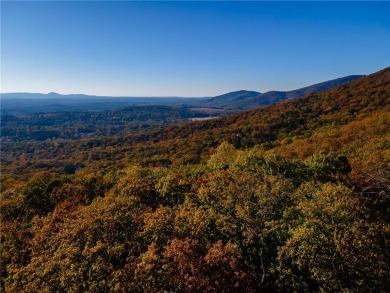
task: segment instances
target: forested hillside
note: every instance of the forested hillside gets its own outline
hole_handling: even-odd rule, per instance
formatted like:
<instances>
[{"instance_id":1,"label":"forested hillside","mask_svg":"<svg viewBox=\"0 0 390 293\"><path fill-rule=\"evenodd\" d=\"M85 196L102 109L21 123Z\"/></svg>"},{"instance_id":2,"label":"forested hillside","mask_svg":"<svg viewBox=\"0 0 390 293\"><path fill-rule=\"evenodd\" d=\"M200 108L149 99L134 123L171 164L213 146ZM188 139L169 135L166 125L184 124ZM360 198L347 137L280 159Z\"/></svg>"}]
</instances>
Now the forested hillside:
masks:
<instances>
[{"instance_id":1,"label":"forested hillside","mask_svg":"<svg viewBox=\"0 0 390 293\"><path fill-rule=\"evenodd\" d=\"M1 289L6 292L386 292L390 286L389 222L390 196L390 67L333 89L223 118L168 127L134 134L82 139L77 141L61 140L2 142L1 227Z\"/></svg>"},{"instance_id":2,"label":"forested hillside","mask_svg":"<svg viewBox=\"0 0 390 293\"><path fill-rule=\"evenodd\" d=\"M289 154L294 152L299 156L306 156L310 154L303 153L307 145L295 149L294 146L308 138L313 142L309 144L312 153L324 148L328 151L352 152L355 148L351 149L349 143L356 143L355 139L351 138L344 144L338 143L344 138L337 134L344 131L347 136L350 123L364 124L360 127L354 127L353 131L363 135L361 142L384 134L369 133L364 129L366 120L370 123L377 119L382 121L378 129L373 126L372 131L387 131L387 115L390 103L389 94L390 69L388 68L377 73L327 91L309 95L300 99L282 102L265 107L219 119L169 127L162 129L134 134L86 139L82 139L75 142L59 139L40 142L30 141L16 143L3 141L1 155L3 170L7 172L26 173L27 171L48 170L55 169L61 172L63 167L68 165L121 166L134 162L146 164L151 161L168 160L177 166L198 163L207 158L220 143L227 141L242 150L256 146L265 151L273 152L287 144ZM332 137L327 136L331 130L337 133ZM315 142L320 136L322 141Z\"/></svg>"},{"instance_id":3,"label":"forested hillside","mask_svg":"<svg viewBox=\"0 0 390 293\"><path fill-rule=\"evenodd\" d=\"M289 91L271 91L262 93L251 91L239 91L233 92L200 101L204 105L208 105L214 107L222 107L230 109L251 109L290 99L299 98L311 93L315 93L333 88L334 87L345 84L356 79L363 77L362 75L351 75L323 82L298 89Z\"/></svg>"},{"instance_id":4,"label":"forested hillside","mask_svg":"<svg viewBox=\"0 0 390 293\"><path fill-rule=\"evenodd\" d=\"M75 112L106 111L113 111L127 107L150 106L165 106L191 108L205 107L222 109L236 112L261 106L265 106L275 102L279 102L284 100L302 97L307 94L326 90L362 77L361 75L351 75L327 81L290 91L270 91L262 94L258 92L242 90L228 93L213 97L199 97L195 98L187 97L124 97L102 96L94 96L82 94L74 94L64 95L53 92L47 94L35 93L0 93L0 99L1 105L0 114L16 116L47 113L64 112L70 113Z\"/></svg>"}]
</instances>

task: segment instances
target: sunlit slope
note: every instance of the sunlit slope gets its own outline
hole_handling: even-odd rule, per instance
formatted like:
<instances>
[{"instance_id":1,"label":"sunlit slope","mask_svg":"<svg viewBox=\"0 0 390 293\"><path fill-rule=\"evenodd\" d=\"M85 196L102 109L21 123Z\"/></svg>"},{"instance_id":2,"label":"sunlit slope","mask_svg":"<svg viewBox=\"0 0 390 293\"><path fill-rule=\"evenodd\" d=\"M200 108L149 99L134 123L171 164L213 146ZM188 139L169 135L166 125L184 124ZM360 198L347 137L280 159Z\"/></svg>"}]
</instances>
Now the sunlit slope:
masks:
<instances>
[{"instance_id":1,"label":"sunlit slope","mask_svg":"<svg viewBox=\"0 0 390 293\"><path fill-rule=\"evenodd\" d=\"M238 148L246 148L258 145L265 150L289 144L296 141L303 140L305 145L311 144L308 138L317 139L321 133L325 134L343 127L350 130L345 132L360 132L353 126L362 124L362 135L366 134L369 140L371 132L379 132L381 136L388 132L388 115L390 96L390 69L388 68L379 72L325 92L309 95L300 99L287 101L221 119L167 128L163 131L153 132L130 138L132 139L147 142L141 145L127 141L136 147L137 151L128 155L136 159L138 153L149 154L157 152L154 156L165 155L184 162L195 162L208 155L209 151L223 141L228 141ZM353 146L354 137L350 137L342 146L338 146L333 150L343 150ZM322 147L313 142L312 151ZM363 119L367 119L368 129L364 129ZM298 146L297 142L290 147ZM384 133L380 132L381 128Z\"/></svg>"},{"instance_id":2,"label":"sunlit slope","mask_svg":"<svg viewBox=\"0 0 390 293\"><path fill-rule=\"evenodd\" d=\"M64 141L27 142L16 145L3 143L2 163L5 171L18 172L40 169L60 169L65 165L70 163L81 166L123 166L131 163L138 162L146 164L160 160L169 160L173 165L197 163L208 157L215 147L223 141L231 142L238 149L250 148L256 146L265 151L274 149L292 155L306 156L313 152L326 148L333 151L354 153L353 149L361 142L368 141L377 136L384 139L388 134L390 91L390 67L378 72L327 91L308 95L299 99L286 101L219 119L174 126L158 130L123 136L113 136L96 139L87 139L76 142ZM25 166L21 168L19 157L24 153L26 158ZM344 140L338 137L338 131L345 131ZM332 144L333 141L343 141L338 144ZM328 141L327 145L321 145L324 140ZM353 136L347 136L351 133L357 133ZM332 132L335 136L329 137Z\"/></svg>"}]
</instances>

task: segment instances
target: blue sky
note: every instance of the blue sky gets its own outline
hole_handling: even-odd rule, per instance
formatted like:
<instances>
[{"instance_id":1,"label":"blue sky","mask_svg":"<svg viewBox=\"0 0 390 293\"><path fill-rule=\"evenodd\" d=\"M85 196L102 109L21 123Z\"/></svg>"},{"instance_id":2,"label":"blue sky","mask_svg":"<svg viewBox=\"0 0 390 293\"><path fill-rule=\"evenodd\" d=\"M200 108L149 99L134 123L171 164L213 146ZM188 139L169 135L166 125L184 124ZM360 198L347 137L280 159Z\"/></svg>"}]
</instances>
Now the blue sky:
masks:
<instances>
[{"instance_id":1,"label":"blue sky","mask_svg":"<svg viewBox=\"0 0 390 293\"><path fill-rule=\"evenodd\" d=\"M211 96L242 89L264 92L270 90L288 90L351 74L369 74L390 65L390 2L1 2L1 92L41 92L78 93L120 96Z\"/></svg>"}]
</instances>

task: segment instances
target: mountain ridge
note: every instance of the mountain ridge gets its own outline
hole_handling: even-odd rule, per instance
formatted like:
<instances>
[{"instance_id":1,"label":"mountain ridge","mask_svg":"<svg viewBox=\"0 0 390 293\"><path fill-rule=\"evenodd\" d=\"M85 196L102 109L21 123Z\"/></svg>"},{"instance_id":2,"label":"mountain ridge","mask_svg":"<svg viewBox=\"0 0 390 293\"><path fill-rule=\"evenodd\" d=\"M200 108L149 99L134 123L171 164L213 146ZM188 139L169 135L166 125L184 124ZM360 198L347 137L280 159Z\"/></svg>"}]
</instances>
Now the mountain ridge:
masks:
<instances>
[{"instance_id":1,"label":"mountain ridge","mask_svg":"<svg viewBox=\"0 0 390 293\"><path fill-rule=\"evenodd\" d=\"M289 91L270 91L262 93L256 91L242 90L235 91L212 97L185 97L167 96L161 97L155 96L151 97L123 96L101 96L81 94L60 94L55 92L51 92L47 94L39 93L1 93L0 98L6 102L3 106L8 107L8 103L11 99L15 101L20 100L38 101L47 99L53 102L65 104L76 101L82 103L97 103L102 102L107 103L111 102L124 103L124 102L139 105L151 104L154 105L170 105L192 107L199 107L204 106L218 108L245 110L267 105L279 101L301 97L307 94L329 89L336 86L355 80L365 75L350 75L343 77L330 80Z\"/></svg>"},{"instance_id":2,"label":"mountain ridge","mask_svg":"<svg viewBox=\"0 0 390 293\"><path fill-rule=\"evenodd\" d=\"M308 86L289 91L270 91L256 95L254 91L235 91L214 97L206 101L206 103L213 104L213 106L230 107L234 108L249 109L268 105L272 103L279 102L284 100L302 97L308 94L330 89L336 86L342 85L365 76L366 75L350 75L318 83Z\"/></svg>"},{"instance_id":3,"label":"mountain ridge","mask_svg":"<svg viewBox=\"0 0 390 293\"><path fill-rule=\"evenodd\" d=\"M99 160L90 162L91 166L97 164L109 165L115 162L128 162L144 164L151 160L170 160L179 164L192 164L201 162L211 154L214 148L224 141L231 143L237 148L242 149L257 146L261 149L268 150L293 141L311 138L320 133L327 133L329 129L343 127L349 123L370 117L377 120L378 113L384 111L389 108L390 96L390 67L349 83L318 93L312 93L302 98L288 100L251 110L212 120L169 126L161 129L123 135L73 141L64 141L60 149L55 141L36 142L36 146L44 145L45 153L36 152L30 155L29 160L36 162L48 162L39 164L45 169L57 168L69 161L69 157L75 157L75 151L81 163L88 160L88 150L92 151ZM27 150L29 143L20 143L20 149L12 154L14 143L3 142L3 162L12 162L14 156L19 157L20 151ZM329 138L327 150L339 152L349 146L335 144L336 138ZM55 164L51 165L50 160L55 160ZM36 165L28 168L39 169ZM25 168L17 171L26 172ZM4 170L9 168L5 163ZM293 149L288 152L294 153Z\"/></svg>"}]
</instances>

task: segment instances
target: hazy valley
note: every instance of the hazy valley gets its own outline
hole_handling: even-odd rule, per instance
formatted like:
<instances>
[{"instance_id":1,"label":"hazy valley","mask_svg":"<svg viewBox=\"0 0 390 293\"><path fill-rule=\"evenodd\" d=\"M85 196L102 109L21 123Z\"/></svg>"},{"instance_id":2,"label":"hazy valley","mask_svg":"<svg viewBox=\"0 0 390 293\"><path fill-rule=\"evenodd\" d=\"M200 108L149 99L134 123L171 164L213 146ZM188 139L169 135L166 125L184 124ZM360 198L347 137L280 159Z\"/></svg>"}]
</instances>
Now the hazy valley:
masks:
<instances>
[{"instance_id":1,"label":"hazy valley","mask_svg":"<svg viewBox=\"0 0 390 293\"><path fill-rule=\"evenodd\" d=\"M347 83L363 76L354 75L324 82L288 92L273 91L262 94L251 91L238 91L211 98L154 98L118 97L101 97L82 95L61 95L56 93L42 94L20 93L1 94L1 121L2 141L37 140L41 141L49 139L79 139L89 137L105 136L135 132L191 121L197 121L224 116L242 111L246 109L254 108L289 99L298 98L310 93L314 93Z\"/></svg>"}]
</instances>

